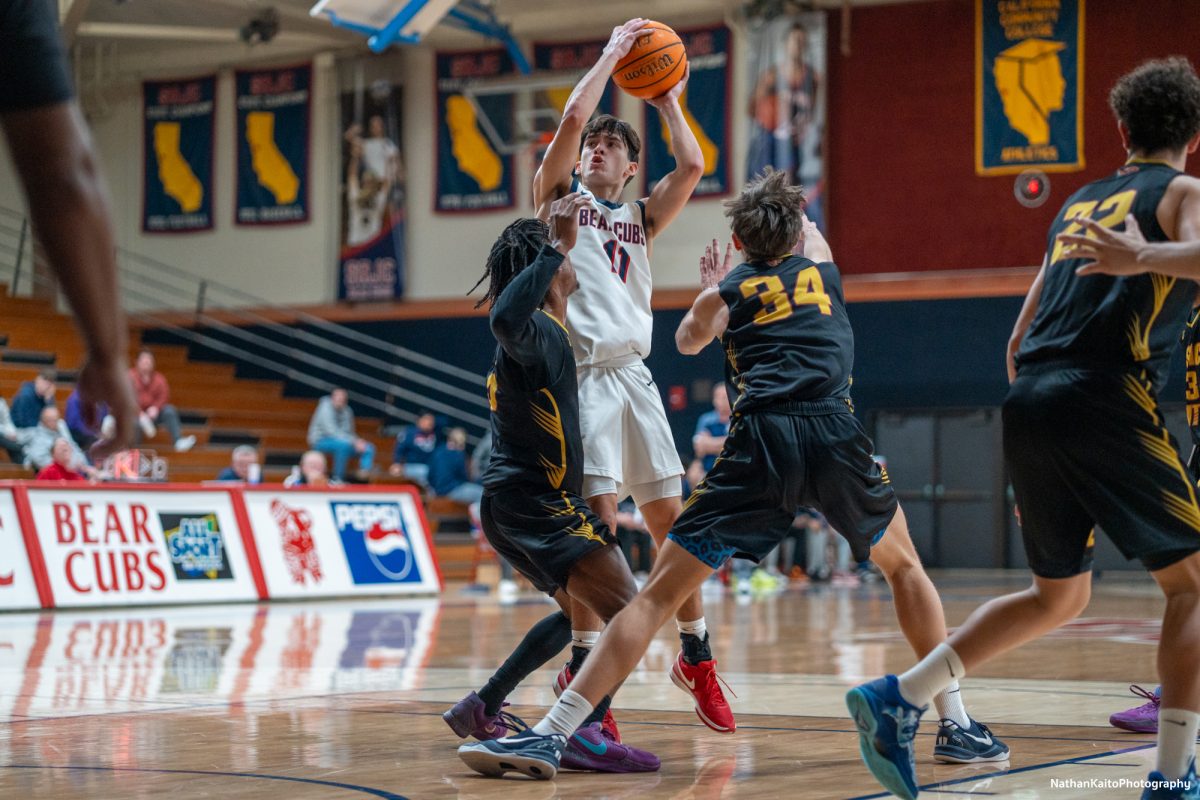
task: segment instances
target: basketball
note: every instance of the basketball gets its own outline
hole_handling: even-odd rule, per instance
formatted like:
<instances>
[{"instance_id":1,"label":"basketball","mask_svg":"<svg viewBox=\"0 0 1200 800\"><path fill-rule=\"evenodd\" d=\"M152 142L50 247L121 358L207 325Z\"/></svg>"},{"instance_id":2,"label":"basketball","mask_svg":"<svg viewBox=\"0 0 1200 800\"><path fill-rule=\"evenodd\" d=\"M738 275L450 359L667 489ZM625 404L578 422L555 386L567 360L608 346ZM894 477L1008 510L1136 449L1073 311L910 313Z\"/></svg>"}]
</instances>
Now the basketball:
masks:
<instances>
[{"instance_id":1,"label":"basketball","mask_svg":"<svg viewBox=\"0 0 1200 800\"><path fill-rule=\"evenodd\" d=\"M613 82L627 93L640 99L651 99L663 95L675 86L686 74L687 60L685 48L681 40L674 30L661 23L651 21L637 38L630 52L617 64L612 73Z\"/></svg>"}]
</instances>

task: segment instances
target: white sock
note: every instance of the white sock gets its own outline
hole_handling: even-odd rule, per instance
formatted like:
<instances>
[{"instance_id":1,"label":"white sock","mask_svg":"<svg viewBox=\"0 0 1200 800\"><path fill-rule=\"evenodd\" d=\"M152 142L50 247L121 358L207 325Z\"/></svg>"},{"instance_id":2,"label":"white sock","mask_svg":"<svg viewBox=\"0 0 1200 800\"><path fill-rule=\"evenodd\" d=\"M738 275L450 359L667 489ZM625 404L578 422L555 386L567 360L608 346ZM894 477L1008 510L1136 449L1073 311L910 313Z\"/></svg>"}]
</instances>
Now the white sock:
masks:
<instances>
[{"instance_id":1,"label":"white sock","mask_svg":"<svg viewBox=\"0 0 1200 800\"><path fill-rule=\"evenodd\" d=\"M680 633L693 635L702 640L706 637L707 631L705 618L703 616L698 619L693 621L682 621L676 620L677 626Z\"/></svg>"},{"instance_id":2,"label":"white sock","mask_svg":"<svg viewBox=\"0 0 1200 800\"><path fill-rule=\"evenodd\" d=\"M963 729L970 727L970 721L961 698L961 694L958 681L954 680L943 690L934 696L933 701L940 719L948 719L954 722Z\"/></svg>"},{"instance_id":3,"label":"white sock","mask_svg":"<svg viewBox=\"0 0 1200 800\"><path fill-rule=\"evenodd\" d=\"M601 634L599 631L584 631L572 630L572 646L589 650L593 649Z\"/></svg>"},{"instance_id":4,"label":"white sock","mask_svg":"<svg viewBox=\"0 0 1200 800\"><path fill-rule=\"evenodd\" d=\"M900 694L910 703L920 708L927 707L934 696L947 687L955 680L965 676L965 670L960 658L948 644L944 642L939 645L915 666L898 677Z\"/></svg>"},{"instance_id":5,"label":"white sock","mask_svg":"<svg viewBox=\"0 0 1200 800\"><path fill-rule=\"evenodd\" d=\"M566 689L545 717L534 726L532 730L535 734L544 736L556 733L566 737L571 736L593 711L593 706L581 695L570 689Z\"/></svg>"},{"instance_id":6,"label":"white sock","mask_svg":"<svg viewBox=\"0 0 1200 800\"><path fill-rule=\"evenodd\" d=\"M1197 731L1200 726L1200 713L1186 710L1161 708L1159 714L1158 746L1157 757L1157 769L1168 781L1183 778L1196 754L1196 739Z\"/></svg>"}]
</instances>

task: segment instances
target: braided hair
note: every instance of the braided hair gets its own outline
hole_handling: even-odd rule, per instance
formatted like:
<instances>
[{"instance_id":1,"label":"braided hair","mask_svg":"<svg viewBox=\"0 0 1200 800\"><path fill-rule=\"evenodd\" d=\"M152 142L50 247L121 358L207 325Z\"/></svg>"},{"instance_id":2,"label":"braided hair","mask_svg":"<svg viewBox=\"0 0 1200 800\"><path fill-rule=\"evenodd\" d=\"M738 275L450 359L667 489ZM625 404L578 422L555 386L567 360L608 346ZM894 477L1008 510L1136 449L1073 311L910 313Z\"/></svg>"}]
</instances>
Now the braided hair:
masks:
<instances>
[{"instance_id":1,"label":"braided hair","mask_svg":"<svg viewBox=\"0 0 1200 800\"><path fill-rule=\"evenodd\" d=\"M533 262L541 248L549 240L549 226L541 220L523 217L508 225L494 243L487 259L484 274L468 293L474 292L485 280L490 280L486 293L474 308L495 302L514 277Z\"/></svg>"}]
</instances>

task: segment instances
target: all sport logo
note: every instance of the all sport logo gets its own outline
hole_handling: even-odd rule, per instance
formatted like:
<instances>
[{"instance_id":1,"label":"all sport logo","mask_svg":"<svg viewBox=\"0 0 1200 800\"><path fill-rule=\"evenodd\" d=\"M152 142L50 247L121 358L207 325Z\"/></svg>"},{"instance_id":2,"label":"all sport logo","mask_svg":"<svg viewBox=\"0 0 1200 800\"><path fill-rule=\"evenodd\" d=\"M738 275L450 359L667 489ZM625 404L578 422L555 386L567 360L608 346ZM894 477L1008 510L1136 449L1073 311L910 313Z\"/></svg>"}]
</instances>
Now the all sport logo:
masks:
<instances>
[{"instance_id":1,"label":"all sport logo","mask_svg":"<svg viewBox=\"0 0 1200 800\"><path fill-rule=\"evenodd\" d=\"M160 522L163 530L175 575L178 580L202 580L233 579L231 566L227 557L222 533L215 513L196 512L192 513L159 513Z\"/></svg>"},{"instance_id":2,"label":"all sport logo","mask_svg":"<svg viewBox=\"0 0 1200 800\"><path fill-rule=\"evenodd\" d=\"M415 563L412 547L398 503L332 502L331 509L347 558L353 581L356 585L403 582L419 582L421 577Z\"/></svg>"}]
</instances>

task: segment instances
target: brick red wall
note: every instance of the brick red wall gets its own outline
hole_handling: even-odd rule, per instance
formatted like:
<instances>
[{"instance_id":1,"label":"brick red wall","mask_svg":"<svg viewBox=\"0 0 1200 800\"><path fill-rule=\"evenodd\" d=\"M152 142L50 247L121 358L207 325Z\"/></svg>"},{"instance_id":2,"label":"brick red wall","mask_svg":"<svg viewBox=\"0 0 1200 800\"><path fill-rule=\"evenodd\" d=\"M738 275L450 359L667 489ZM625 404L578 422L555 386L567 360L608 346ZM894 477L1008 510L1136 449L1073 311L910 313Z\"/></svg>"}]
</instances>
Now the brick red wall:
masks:
<instances>
[{"instance_id":1,"label":"brick red wall","mask_svg":"<svg viewBox=\"0 0 1200 800\"><path fill-rule=\"evenodd\" d=\"M1047 228L1066 197L1082 184L1112 171L1125 159L1106 96L1117 77L1147 58L1181 54L1200 62L1200 10L1194 0L1087 0L1084 39L1084 172L1051 174L1052 196L1041 209L1024 209L1012 197L1013 176L977 177L974 171L974 0L944 0L933 2L854 8L851 23L851 56L840 55L840 13L829 14L829 190L830 236L840 268L849 273L960 269L1037 265L1042 259ZM1189 172L1200 175L1200 155L1189 166Z\"/></svg>"}]
</instances>

